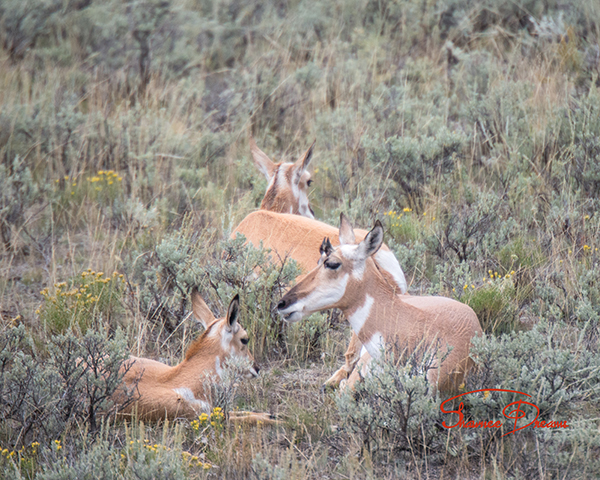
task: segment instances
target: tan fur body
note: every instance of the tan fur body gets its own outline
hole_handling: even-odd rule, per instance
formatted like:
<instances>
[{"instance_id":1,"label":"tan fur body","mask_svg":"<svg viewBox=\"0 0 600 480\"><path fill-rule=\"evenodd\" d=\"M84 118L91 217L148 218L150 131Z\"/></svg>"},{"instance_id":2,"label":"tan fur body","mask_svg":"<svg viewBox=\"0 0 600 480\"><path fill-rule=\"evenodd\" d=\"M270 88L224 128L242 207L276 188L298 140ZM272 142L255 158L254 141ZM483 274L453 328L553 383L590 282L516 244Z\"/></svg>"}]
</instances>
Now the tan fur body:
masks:
<instances>
[{"instance_id":1,"label":"tan fur body","mask_svg":"<svg viewBox=\"0 0 600 480\"><path fill-rule=\"evenodd\" d=\"M200 354L173 367L151 359L135 357L130 357L131 367L124 377L123 382L131 388L135 388L135 382L139 379L134 395L134 399L139 395L133 404L127 406L123 413L132 413L135 408L142 419L153 421L166 418L171 419L181 417L191 419L195 418L202 412L210 413L210 404L207 399L205 391L205 382L216 381L215 359L218 354L224 355L222 350L218 348L216 339L206 339L203 334L190 348L195 346L200 347ZM188 389L198 402L190 401L191 397L178 393L175 389Z\"/></svg>"},{"instance_id":2,"label":"tan fur body","mask_svg":"<svg viewBox=\"0 0 600 480\"><path fill-rule=\"evenodd\" d=\"M170 366L151 359L133 357L121 367L124 375L122 388L115 393L114 400L118 403L125 403L129 393L133 400L121 410L121 415L130 415L137 411L140 418L151 421L179 418L195 419L202 412L210 413L211 408L210 401L205 390L209 382L219 382L219 370L225 366L226 360L233 356L244 357L254 361L247 347L248 338L246 332L237 322L237 295L231 303L227 317L216 320L196 291L192 296L194 315L205 324L206 330L189 346L184 360L178 366ZM251 372L256 375L257 368L253 366Z\"/></svg>"},{"instance_id":3,"label":"tan fur body","mask_svg":"<svg viewBox=\"0 0 600 480\"><path fill-rule=\"evenodd\" d=\"M411 353L419 345L437 346L437 360L444 358L448 350L452 349L441 365L437 365L428 372L428 379L442 391L453 390L463 381L464 376L472 365L469 353L471 338L483 332L476 315L470 307L457 301L443 297L428 297L398 296L371 259L382 243L383 230L378 222L376 226L359 245L343 245L334 249L329 245L322 264L307 275L283 297L278 307L286 320L295 321L313 312L329 308L340 308L370 356L378 359L382 348L397 347L400 352Z\"/></svg>"}]
</instances>

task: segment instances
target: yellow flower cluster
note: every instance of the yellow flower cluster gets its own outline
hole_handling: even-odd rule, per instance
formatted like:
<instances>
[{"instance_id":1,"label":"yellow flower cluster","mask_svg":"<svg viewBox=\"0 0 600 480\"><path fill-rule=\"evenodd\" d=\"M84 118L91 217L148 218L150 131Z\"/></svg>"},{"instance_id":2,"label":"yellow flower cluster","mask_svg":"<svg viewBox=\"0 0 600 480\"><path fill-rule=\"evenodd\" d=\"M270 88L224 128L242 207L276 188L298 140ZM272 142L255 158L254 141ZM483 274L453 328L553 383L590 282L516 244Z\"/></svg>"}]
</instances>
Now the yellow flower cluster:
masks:
<instances>
[{"instance_id":1,"label":"yellow flower cluster","mask_svg":"<svg viewBox=\"0 0 600 480\"><path fill-rule=\"evenodd\" d=\"M156 444L150 444L150 442L148 439L144 439L144 443L143 447L147 450L151 451L152 452L156 452L160 450L165 451L171 451L171 448L165 446L165 445L154 443ZM139 439L137 440L132 440L128 443L132 446L136 444L140 444L141 442ZM122 453L122 457L124 456Z\"/></svg>"},{"instance_id":2,"label":"yellow flower cluster","mask_svg":"<svg viewBox=\"0 0 600 480\"><path fill-rule=\"evenodd\" d=\"M211 468L213 466L208 463L204 462L200 460L198 456L190 454L189 452L182 452L182 456L184 460L188 461L190 465L192 465L200 467L207 470Z\"/></svg>"},{"instance_id":3,"label":"yellow flower cluster","mask_svg":"<svg viewBox=\"0 0 600 480\"><path fill-rule=\"evenodd\" d=\"M196 434L201 428L207 427L209 424L213 427L221 426L224 418L224 413L220 407L215 407L210 415L206 413L200 414L197 420L193 420L190 425Z\"/></svg>"},{"instance_id":4,"label":"yellow flower cluster","mask_svg":"<svg viewBox=\"0 0 600 480\"><path fill-rule=\"evenodd\" d=\"M210 422L213 427L219 426L221 425L224 418L224 414L221 408L219 407L215 407L212 412L211 415L211 422Z\"/></svg>"},{"instance_id":5,"label":"yellow flower cluster","mask_svg":"<svg viewBox=\"0 0 600 480\"><path fill-rule=\"evenodd\" d=\"M27 447L23 445L19 451L14 450L12 451L6 448L0 450L0 456L4 457L7 459L11 459L18 455L22 458L26 455L27 451ZM29 446L31 455L36 455L39 447L40 443L35 441Z\"/></svg>"},{"instance_id":6,"label":"yellow flower cluster","mask_svg":"<svg viewBox=\"0 0 600 480\"><path fill-rule=\"evenodd\" d=\"M399 213L393 209L383 213L384 216L388 216L391 220L390 227L396 227L400 226L399 220L406 214L412 213L413 209L408 207L404 207L401 213ZM427 212L423 212L423 216L427 216ZM434 222L435 216L431 218ZM377 210L376 213L380 213Z\"/></svg>"},{"instance_id":7,"label":"yellow flower cluster","mask_svg":"<svg viewBox=\"0 0 600 480\"><path fill-rule=\"evenodd\" d=\"M503 276L496 271L488 270L489 277L482 277L482 284L493 284L493 282L498 280L509 279L517 273L513 270L509 273L508 273ZM468 291L469 287L473 290L477 288L475 284L470 284L466 283L463 287L463 291ZM452 291L454 292L457 290L453 287Z\"/></svg>"},{"instance_id":8,"label":"yellow flower cluster","mask_svg":"<svg viewBox=\"0 0 600 480\"><path fill-rule=\"evenodd\" d=\"M87 181L91 183L96 183L100 182L105 183L108 185L112 185L115 181L120 182L122 181L122 177L112 170L99 170L95 176L91 177L87 177Z\"/></svg>"},{"instance_id":9,"label":"yellow flower cluster","mask_svg":"<svg viewBox=\"0 0 600 480\"><path fill-rule=\"evenodd\" d=\"M499 279L503 278L502 277L499 273L491 270L488 270L489 277L489 281L486 276L481 280L484 284L487 280L490 284L493 280ZM508 279L512 277L516 273L513 269L511 272L504 275L503 279Z\"/></svg>"},{"instance_id":10,"label":"yellow flower cluster","mask_svg":"<svg viewBox=\"0 0 600 480\"><path fill-rule=\"evenodd\" d=\"M125 282L124 276L115 271L111 276L104 277L104 272L94 272L91 268L86 271L82 272L80 276L81 280L73 282L72 288L69 288L66 282L54 283L54 294L51 294L49 288L45 288L40 291L46 302L55 307L65 308L74 310L90 308L100 301L104 287L112 281L115 286ZM40 314L42 310L42 306L36 310L36 314Z\"/></svg>"},{"instance_id":11,"label":"yellow flower cluster","mask_svg":"<svg viewBox=\"0 0 600 480\"><path fill-rule=\"evenodd\" d=\"M404 214L402 213L398 214L397 211L389 210L391 211L385 212L384 211L384 216L388 216L391 220L390 227L396 227L400 225L397 221L398 221L402 218ZM413 210L405 207L404 212L409 212Z\"/></svg>"}]
</instances>

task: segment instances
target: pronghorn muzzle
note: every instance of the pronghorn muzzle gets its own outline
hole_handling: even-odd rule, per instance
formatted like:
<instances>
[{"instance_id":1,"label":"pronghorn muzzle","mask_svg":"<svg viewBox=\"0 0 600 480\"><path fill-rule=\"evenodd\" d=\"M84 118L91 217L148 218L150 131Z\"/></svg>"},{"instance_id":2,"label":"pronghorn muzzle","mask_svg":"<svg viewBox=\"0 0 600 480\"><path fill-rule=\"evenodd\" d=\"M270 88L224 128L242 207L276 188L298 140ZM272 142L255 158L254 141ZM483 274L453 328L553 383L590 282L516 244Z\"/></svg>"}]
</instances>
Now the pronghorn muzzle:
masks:
<instances>
[{"instance_id":1,"label":"pronghorn muzzle","mask_svg":"<svg viewBox=\"0 0 600 480\"><path fill-rule=\"evenodd\" d=\"M258 375L260 370L260 368L256 362L253 362L249 370L250 376L250 378L259 376Z\"/></svg>"},{"instance_id":2,"label":"pronghorn muzzle","mask_svg":"<svg viewBox=\"0 0 600 480\"><path fill-rule=\"evenodd\" d=\"M295 286L285 294L279 302L277 306L278 313L282 316L283 320L287 322L295 322L299 320L304 316L301 309L299 309L297 304L298 298L296 292L296 286Z\"/></svg>"}]
</instances>

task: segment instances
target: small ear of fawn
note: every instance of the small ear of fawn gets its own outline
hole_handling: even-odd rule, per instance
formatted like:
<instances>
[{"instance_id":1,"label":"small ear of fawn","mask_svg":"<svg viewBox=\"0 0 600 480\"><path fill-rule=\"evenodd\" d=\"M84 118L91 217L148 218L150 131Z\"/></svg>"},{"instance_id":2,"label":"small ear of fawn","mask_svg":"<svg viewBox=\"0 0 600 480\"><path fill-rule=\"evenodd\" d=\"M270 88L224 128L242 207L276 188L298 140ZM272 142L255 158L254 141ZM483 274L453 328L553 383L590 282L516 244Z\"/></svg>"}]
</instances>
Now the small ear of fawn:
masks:
<instances>
[{"instance_id":1,"label":"small ear of fawn","mask_svg":"<svg viewBox=\"0 0 600 480\"><path fill-rule=\"evenodd\" d=\"M270 249L273 261L282 262L290 258L294 259L303 272L296 280L301 280L305 274L311 271L320 260L321 256L318 249L324 237L328 237L335 246L340 243L338 228L314 220L308 200L308 193L306 189L312 182L306 169L311 158L314 143L304 155L294 164L275 164L257 146L254 140L251 136L249 142L255 165L266 177L269 182L260 210L251 213L233 230L232 239L239 233L257 248L262 244L264 248ZM374 261L390 285L401 295L407 292L407 284L403 271L391 250L384 243L374 257ZM353 334L345 356L345 364L332 375L323 385L327 388L336 388L353 370L360 357L361 344L357 336ZM353 234L356 240L362 241L368 232L360 229L353 230L347 218L342 213L341 220L346 243L355 243L346 237ZM296 177L300 171L302 180L298 185L298 195L294 194L293 183L287 179ZM311 214L302 216L303 211ZM290 172L297 172L295 177ZM305 199L307 208L303 203Z\"/></svg>"},{"instance_id":2,"label":"small ear of fawn","mask_svg":"<svg viewBox=\"0 0 600 480\"><path fill-rule=\"evenodd\" d=\"M342 220L339 233L341 246L333 248L329 241L324 241L320 250L320 264L283 296L277 307L284 320L293 323L314 312L332 308L340 308L363 346L361 361L348 380L349 385L368 373L370 358L380 358L383 349L393 347L397 354L409 355L420 348L432 348L435 353L435 360L427 375L430 383L441 392L456 390L473 364L469 354L471 339L483 333L478 318L470 307L453 299L432 296L426 297L398 295L373 261L383 242L383 227L379 221L359 244L354 243L351 227Z\"/></svg>"},{"instance_id":3,"label":"small ear of fawn","mask_svg":"<svg viewBox=\"0 0 600 480\"><path fill-rule=\"evenodd\" d=\"M183 362L173 367L154 360L132 356L122 367L124 374L122 385L113 396L114 402L126 405L119 413L123 416L133 416L136 412L140 419L151 421L180 418L195 419L202 413L211 413L211 406L207 390L208 382L218 382L226 361L232 357L247 358L252 363L247 376L258 376L258 369L248 348L248 335L238 322L239 310L239 296L237 295L231 300L226 317L216 319L198 292L194 291L192 295L193 314L205 327L205 331L188 348ZM230 412L229 419L233 421L253 423L257 422L277 423L271 415L264 413L242 412Z\"/></svg>"}]
</instances>

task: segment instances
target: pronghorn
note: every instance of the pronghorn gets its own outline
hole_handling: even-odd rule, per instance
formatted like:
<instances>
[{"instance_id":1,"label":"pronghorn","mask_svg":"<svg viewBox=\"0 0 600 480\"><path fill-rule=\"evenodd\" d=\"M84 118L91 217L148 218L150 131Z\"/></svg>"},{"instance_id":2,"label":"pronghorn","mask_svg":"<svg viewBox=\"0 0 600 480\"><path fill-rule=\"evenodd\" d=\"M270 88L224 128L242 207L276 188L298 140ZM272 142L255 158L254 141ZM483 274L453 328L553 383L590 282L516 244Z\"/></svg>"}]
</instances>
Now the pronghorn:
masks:
<instances>
[{"instance_id":1,"label":"pronghorn","mask_svg":"<svg viewBox=\"0 0 600 480\"><path fill-rule=\"evenodd\" d=\"M379 358L383 347L399 346L405 353L410 353L423 342L427 345L438 346L435 365L428 371L428 380L441 391L454 390L462 383L464 376L474 363L469 356L470 341L475 335L483 333L476 315L470 307L457 301L443 297L397 296L371 258L377 253L383 243L383 227L377 220L375 226L358 245L352 241L354 234L348 222L341 222L339 236L342 244L335 249L327 239L322 242L320 264L284 295L277 307L285 321L294 322L314 312L332 308L340 308L363 345L363 349L373 358ZM352 374L355 379L359 374Z\"/></svg>"},{"instance_id":2,"label":"pronghorn","mask_svg":"<svg viewBox=\"0 0 600 480\"><path fill-rule=\"evenodd\" d=\"M251 135L249 139L251 151L255 165L265 176L268 182L267 190L261 204L261 209L281 213L286 213L298 215L313 219L315 214L310 207L308 197L308 187L312 184L311 176L307 169L311 160L315 141L308 149L295 163L274 163L269 158L256 144Z\"/></svg>"},{"instance_id":3,"label":"pronghorn","mask_svg":"<svg viewBox=\"0 0 600 480\"><path fill-rule=\"evenodd\" d=\"M318 249L324 236L330 238L334 245L338 245L338 229L314 219L308 200L307 188L312 182L306 169L312 157L313 144L295 164L287 163L274 164L268 156L258 148L251 135L249 141L254 162L258 169L265 174L269 182L260 210L251 213L233 230L232 238L238 233L242 234L256 247L262 246L272 251L275 258L283 260L289 257L296 261L304 274L310 272L315 266L320 258ZM403 272L396 258L384 243L374 260L383 271L391 285L397 286L398 293L404 294L407 290L407 283ZM325 383L325 387L335 387L350 374L359 358L360 344L356 335L352 335L345 357L345 364L332 375ZM360 241L368 231L356 229L356 235Z\"/></svg>"},{"instance_id":4,"label":"pronghorn","mask_svg":"<svg viewBox=\"0 0 600 480\"><path fill-rule=\"evenodd\" d=\"M121 367L124 373L122 388L118 390L114 397L117 404L125 403L125 407L120 411L120 415L132 415L136 410L141 419L152 421L163 419L183 418L192 419L197 418L200 413L210 413L211 405L206 390L209 382L218 381L226 360L232 357L240 357L248 359L252 364L249 370L251 376L258 375L258 369L248 348L248 335L238 322L239 306L238 294L231 300L226 318L216 319L197 291L193 291L192 295L193 315L205 325L205 331L191 344L186 353L185 358L179 365L172 367L157 361L145 358L132 357ZM229 415L232 420L269 421L270 416L266 414L244 414L240 417L233 412ZM129 397L133 400L129 404L123 401Z\"/></svg>"}]
</instances>

